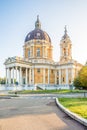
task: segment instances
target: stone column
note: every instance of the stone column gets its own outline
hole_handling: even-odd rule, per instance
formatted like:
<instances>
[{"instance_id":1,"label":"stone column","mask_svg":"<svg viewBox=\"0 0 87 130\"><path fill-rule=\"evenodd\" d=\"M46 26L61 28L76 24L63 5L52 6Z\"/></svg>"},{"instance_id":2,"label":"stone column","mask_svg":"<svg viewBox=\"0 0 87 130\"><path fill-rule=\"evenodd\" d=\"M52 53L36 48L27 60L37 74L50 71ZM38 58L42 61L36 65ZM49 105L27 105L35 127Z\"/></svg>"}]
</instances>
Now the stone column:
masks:
<instances>
[{"instance_id":1,"label":"stone column","mask_svg":"<svg viewBox=\"0 0 87 130\"><path fill-rule=\"evenodd\" d=\"M59 85L61 85L61 68L59 71Z\"/></svg>"},{"instance_id":2,"label":"stone column","mask_svg":"<svg viewBox=\"0 0 87 130\"><path fill-rule=\"evenodd\" d=\"M47 52L48 54L47 48L46 46L46 59L48 57Z\"/></svg>"},{"instance_id":3,"label":"stone column","mask_svg":"<svg viewBox=\"0 0 87 130\"><path fill-rule=\"evenodd\" d=\"M57 70L55 68L55 84L57 84Z\"/></svg>"},{"instance_id":4,"label":"stone column","mask_svg":"<svg viewBox=\"0 0 87 130\"><path fill-rule=\"evenodd\" d=\"M68 84L68 68L66 68L66 84Z\"/></svg>"},{"instance_id":5,"label":"stone column","mask_svg":"<svg viewBox=\"0 0 87 130\"><path fill-rule=\"evenodd\" d=\"M6 86L7 84L8 77L7 72L7 67L6 69Z\"/></svg>"},{"instance_id":6,"label":"stone column","mask_svg":"<svg viewBox=\"0 0 87 130\"><path fill-rule=\"evenodd\" d=\"M43 68L43 84L45 84L45 68Z\"/></svg>"},{"instance_id":7,"label":"stone column","mask_svg":"<svg viewBox=\"0 0 87 130\"><path fill-rule=\"evenodd\" d=\"M29 84L31 84L31 67L29 70Z\"/></svg>"},{"instance_id":8,"label":"stone column","mask_svg":"<svg viewBox=\"0 0 87 130\"><path fill-rule=\"evenodd\" d=\"M9 79L9 84L11 84L11 69L9 67L8 72L9 70L9 74L8 81Z\"/></svg>"},{"instance_id":9,"label":"stone column","mask_svg":"<svg viewBox=\"0 0 87 130\"><path fill-rule=\"evenodd\" d=\"M22 68L20 66L19 73L19 82L21 86L22 83Z\"/></svg>"},{"instance_id":10,"label":"stone column","mask_svg":"<svg viewBox=\"0 0 87 130\"><path fill-rule=\"evenodd\" d=\"M13 68L13 85L14 83L14 66Z\"/></svg>"},{"instance_id":11,"label":"stone column","mask_svg":"<svg viewBox=\"0 0 87 130\"><path fill-rule=\"evenodd\" d=\"M31 45L29 49L30 49L30 59L32 57L32 53L31 55L32 50Z\"/></svg>"},{"instance_id":12,"label":"stone column","mask_svg":"<svg viewBox=\"0 0 87 130\"><path fill-rule=\"evenodd\" d=\"M33 47L33 58L34 56L34 45Z\"/></svg>"},{"instance_id":13,"label":"stone column","mask_svg":"<svg viewBox=\"0 0 87 130\"><path fill-rule=\"evenodd\" d=\"M50 69L48 67L48 84L50 84Z\"/></svg>"},{"instance_id":14,"label":"stone column","mask_svg":"<svg viewBox=\"0 0 87 130\"><path fill-rule=\"evenodd\" d=\"M17 65L16 67L16 83L17 81Z\"/></svg>"},{"instance_id":15,"label":"stone column","mask_svg":"<svg viewBox=\"0 0 87 130\"><path fill-rule=\"evenodd\" d=\"M43 59L44 57L44 45L43 47Z\"/></svg>"},{"instance_id":16,"label":"stone column","mask_svg":"<svg viewBox=\"0 0 87 130\"><path fill-rule=\"evenodd\" d=\"M27 73L28 69L26 67L26 86L28 84L27 77L28 76Z\"/></svg>"},{"instance_id":17,"label":"stone column","mask_svg":"<svg viewBox=\"0 0 87 130\"><path fill-rule=\"evenodd\" d=\"M72 76L71 82L73 82L74 78L74 68L71 68L71 78Z\"/></svg>"},{"instance_id":18,"label":"stone column","mask_svg":"<svg viewBox=\"0 0 87 130\"><path fill-rule=\"evenodd\" d=\"M34 67L32 70L32 79L34 85Z\"/></svg>"}]
</instances>

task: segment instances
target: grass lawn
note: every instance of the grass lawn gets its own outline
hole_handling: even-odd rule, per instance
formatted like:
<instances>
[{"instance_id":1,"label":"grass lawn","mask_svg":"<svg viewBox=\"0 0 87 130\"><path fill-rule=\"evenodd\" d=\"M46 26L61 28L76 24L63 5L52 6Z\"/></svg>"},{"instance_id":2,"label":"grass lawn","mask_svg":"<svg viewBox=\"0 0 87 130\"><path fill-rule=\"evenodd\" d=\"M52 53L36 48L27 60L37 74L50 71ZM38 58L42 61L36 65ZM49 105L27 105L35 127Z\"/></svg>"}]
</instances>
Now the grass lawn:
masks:
<instances>
[{"instance_id":1,"label":"grass lawn","mask_svg":"<svg viewBox=\"0 0 87 130\"><path fill-rule=\"evenodd\" d=\"M86 119L87 119L87 98L59 98L60 103L65 107L69 109L71 111Z\"/></svg>"},{"instance_id":2,"label":"grass lawn","mask_svg":"<svg viewBox=\"0 0 87 130\"><path fill-rule=\"evenodd\" d=\"M85 92L83 91L87 92L87 91L83 90L24 90L20 91L17 91L18 94L46 94L44 93L52 94L58 94L71 93L76 93ZM8 93L12 93L12 94L16 92L11 92L11 91Z\"/></svg>"}]
</instances>

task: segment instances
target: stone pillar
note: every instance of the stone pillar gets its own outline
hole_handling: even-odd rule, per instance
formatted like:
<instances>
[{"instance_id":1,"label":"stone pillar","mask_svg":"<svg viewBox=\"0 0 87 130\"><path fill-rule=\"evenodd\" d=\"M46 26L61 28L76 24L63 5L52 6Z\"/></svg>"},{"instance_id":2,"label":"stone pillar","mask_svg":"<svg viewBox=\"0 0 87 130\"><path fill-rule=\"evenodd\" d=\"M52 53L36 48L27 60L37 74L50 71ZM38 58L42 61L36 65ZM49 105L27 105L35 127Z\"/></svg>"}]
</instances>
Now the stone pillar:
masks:
<instances>
[{"instance_id":1,"label":"stone pillar","mask_svg":"<svg viewBox=\"0 0 87 130\"><path fill-rule=\"evenodd\" d=\"M44 45L43 47L43 59L44 57Z\"/></svg>"},{"instance_id":2,"label":"stone pillar","mask_svg":"<svg viewBox=\"0 0 87 130\"><path fill-rule=\"evenodd\" d=\"M48 84L50 84L50 69L48 67Z\"/></svg>"},{"instance_id":3,"label":"stone pillar","mask_svg":"<svg viewBox=\"0 0 87 130\"><path fill-rule=\"evenodd\" d=\"M6 86L7 84L8 77L7 72L7 67L6 69Z\"/></svg>"},{"instance_id":4,"label":"stone pillar","mask_svg":"<svg viewBox=\"0 0 87 130\"><path fill-rule=\"evenodd\" d=\"M45 68L43 68L43 84L45 84Z\"/></svg>"},{"instance_id":5,"label":"stone pillar","mask_svg":"<svg viewBox=\"0 0 87 130\"><path fill-rule=\"evenodd\" d=\"M8 80L9 84L11 84L11 69L10 68L8 69L9 73Z\"/></svg>"},{"instance_id":6,"label":"stone pillar","mask_svg":"<svg viewBox=\"0 0 87 130\"><path fill-rule=\"evenodd\" d=\"M34 68L32 68L32 82L34 85Z\"/></svg>"},{"instance_id":7,"label":"stone pillar","mask_svg":"<svg viewBox=\"0 0 87 130\"><path fill-rule=\"evenodd\" d=\"M28 74L27 76L28 72L27 74L28 69L26 67L26 86L28 83L27 78Z\"/></svg>"},{"instance_id":8,"label":"stone pillar","mask_svg":"<svg viewBox=\"0 0 87 130\"><path fill-rule=\"evenodd\" d=\"M29 49L30 49L30 59L32 57L32 53L31 55L32 50L31 45Z\"/></svg>"},{"instance_id":9,"label":"stone pillar","mask_svg":"<svg viewBox=\"0 0 87 130\"><path fill-rule=\"evenodd\" d=\"M17 81L17 66L16 68L16 83Z\"/></svg>"},{"instance_id":10,"label":"stone pillar","mask_svg":"<svg viewBox=\"0 0 87 130\"><path fill-rule=\"evenodd\" d=\"M29 70L29 84L31 84L31 67Z\"/></svg>"},{"instance_id":11,"label":"stone pillar","mask_svg":"<svg viewBox=\"0 0 87 130\"><path fill-rule=\"evenodd\" d=\"M57 84L57 70L55 68L55 84Z\"/></svg>"},{"instance_id":12,"label":"stone pillar","mask_svg":"<svg viewBox=\"0 0 87 130\"><path fill-rule=\"evenodd\" d=\"M13 68L13 85L14 83L14 66Z\"/></svg>"},{"instance_id":13,"label":"stone pillar","mask_svg":"<svg viewBox=\"0 0 87 130\"><path fill-rule=\"evenodd\" d=\"M66 84L70 83L68 81L68 68L66 68Z\"/></svg>"},{"instance_id":14,"label":"stone pillar","mask_svg":"<svg viewBox=\"0 0 87 130\"><path fill-rule=\"evenodd\" d=\"M47 48L46 46L46 59L48 57L47 52L48 54Z\"/></svg>"},{"instance_id":15,"label":"stone pillar","mask_svg":"<svg viewBox=\"0 0 87 130\"><path fill-rule=\"evenodd\" d=\"M61 68L59 71L59 85L61 85Z\"/></svg>"},{"instance_id":16,"label":"stone pillar","mask_svg":"<svg viewBox=\"0 0 87 130\"><path fill-rule=\"evenodd\" d=\"M71 78L72 76L71 83L72 83L74 79L74 70L75 69L71 68Z\"/></svg>"},{"instance_id":17,"label":"stone pillar","mask_svg":"<svg viewBox=\"0 0 87 130\"><path fill-rule=\"evenodd\" d=\"M19 82L21 86L22 83L22 68L20 66L19 73Z\"/></svg>"},{"instance_id":18,"label":"stone pillar","mask_svg":"<svg viewBox=\"0 0 87 130\"><path fill-rule=\"evenodd\" d=\"M34 56L34 45L33 47L33 58Z\"/></svg>"}]
</instances>

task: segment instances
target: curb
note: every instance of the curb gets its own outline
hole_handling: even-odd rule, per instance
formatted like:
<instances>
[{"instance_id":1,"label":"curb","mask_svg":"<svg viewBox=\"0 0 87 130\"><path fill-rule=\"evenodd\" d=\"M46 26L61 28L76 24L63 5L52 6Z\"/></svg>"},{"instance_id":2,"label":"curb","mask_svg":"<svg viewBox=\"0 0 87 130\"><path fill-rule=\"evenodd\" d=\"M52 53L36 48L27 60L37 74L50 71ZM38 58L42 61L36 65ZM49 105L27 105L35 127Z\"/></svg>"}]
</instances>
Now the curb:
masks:
<instances>
[{"instance_id":1,"label":"curb","mask_svg":"<svg viewBox=\"0 0 87 130\"><path fill-rule=\"evenodd\" d=\"M11 97L9 96L0 96L0 99L11 99Z\"/></svg>"},{"instance_id":2,"label":"curb","mask_svg":"<svg viewBox=\"0 0 87 130\"><path fill-rule=\"evenodd\" d=\"M57 98L56 99L56 103L61 110L63 110L63 112L64 112L72 118L80 123L85 126L87 126L87 120L83 118L72 112L67 109L62 105L60 104Z\"/></svg>"}]
</instances>

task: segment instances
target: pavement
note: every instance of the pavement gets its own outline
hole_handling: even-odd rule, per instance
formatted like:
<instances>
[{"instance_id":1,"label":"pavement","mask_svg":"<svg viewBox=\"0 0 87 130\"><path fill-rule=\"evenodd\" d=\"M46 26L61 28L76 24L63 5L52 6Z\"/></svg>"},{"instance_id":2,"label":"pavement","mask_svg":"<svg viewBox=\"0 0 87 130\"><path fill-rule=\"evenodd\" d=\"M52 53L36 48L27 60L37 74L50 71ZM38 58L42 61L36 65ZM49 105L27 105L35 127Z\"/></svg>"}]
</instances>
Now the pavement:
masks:
<instances>
[{"instance_id":1,"label":"pavement","mask_svg":"<svg viewBox=\"0 0 87 130\"><path fill-rule=\"evenodd\" d=\"M1 99L0 102L0 130L87 130L87 128L79 123L72 119L59 109L56 105L55 100L55 96L43 95L44 96L39 95L35 96L36 95L30 96L28 95L24 96L20 95L22 96L8 99Z\"/></svg>"}]
</instances>

